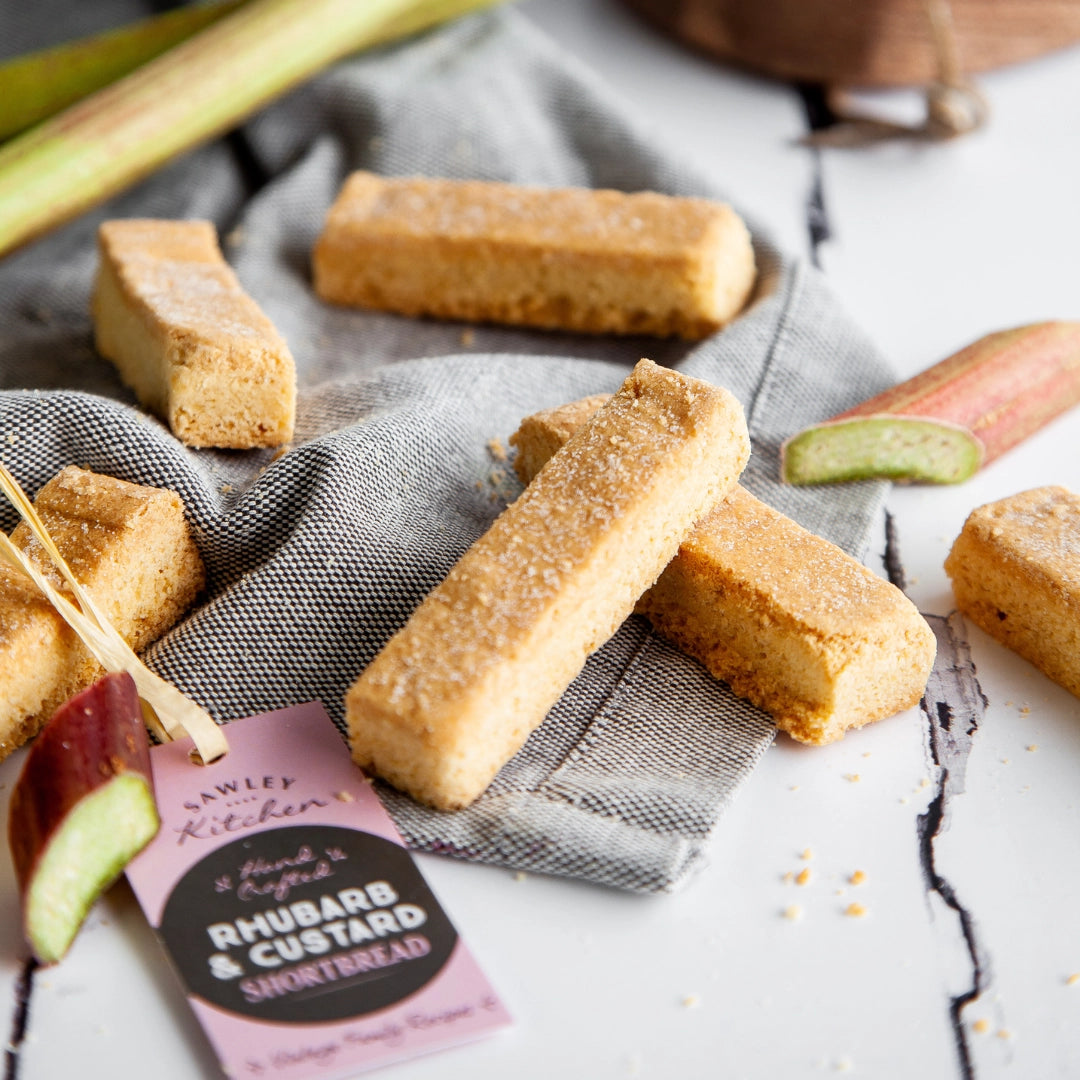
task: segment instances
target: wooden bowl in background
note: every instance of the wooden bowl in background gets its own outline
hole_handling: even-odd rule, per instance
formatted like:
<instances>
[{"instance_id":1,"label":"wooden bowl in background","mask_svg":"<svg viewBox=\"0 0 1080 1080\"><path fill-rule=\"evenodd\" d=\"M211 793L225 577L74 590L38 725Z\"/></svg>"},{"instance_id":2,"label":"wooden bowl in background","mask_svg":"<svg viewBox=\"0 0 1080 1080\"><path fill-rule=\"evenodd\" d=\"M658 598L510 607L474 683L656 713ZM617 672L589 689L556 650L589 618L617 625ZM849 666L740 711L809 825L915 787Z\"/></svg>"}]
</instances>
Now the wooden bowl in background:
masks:
<instances>
[{"instance_id":1,"label":"wooden bowl in background","mask_svg":"<svg viewBox=\"0 0 1080 1080\"><path fill-rule=\"evenodd\" d=\"M938 76L938 64L925 0L623 0L629 7L677 38L719 58L776 77L845 86L926 85ZM1027 60L1080 41L1080 0L951 0L953 31L960 69L969 74Z\"/></svg>"}]
</instances>

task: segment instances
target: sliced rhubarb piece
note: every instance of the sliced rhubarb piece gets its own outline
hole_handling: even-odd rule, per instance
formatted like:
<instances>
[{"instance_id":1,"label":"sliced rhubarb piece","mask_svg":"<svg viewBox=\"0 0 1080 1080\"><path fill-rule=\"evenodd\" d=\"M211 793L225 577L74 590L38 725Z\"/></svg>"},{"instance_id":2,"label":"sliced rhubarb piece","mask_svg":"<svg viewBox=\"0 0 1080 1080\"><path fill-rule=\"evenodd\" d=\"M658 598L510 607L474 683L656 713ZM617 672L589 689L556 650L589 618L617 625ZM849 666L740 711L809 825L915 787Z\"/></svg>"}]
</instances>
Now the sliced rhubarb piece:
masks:
<instances>
[{"instance_id":1,"label":"sliced rhubarb piece","mask_svg":"<svg viewBox=\"0 0 1080 1080\"><path fill-rule=\"evenodd\" d=\"M12 795L9 818L9 842L23 904L24 930L36 956L43 963L57 962L66 952L94 902L114 882L131 859L154 837L160 824L154 799L148 740L137 690L132 676L123 672L108 674L60 707L33 743Z\"/></svg>"},{"instance_id":2,"label":"sliced rhubarb piece","mask_svg":"<svg viewBox=\"0 0 1080 1080\"><path fill-rule=\"evenodd\" d=\"M807 429L790 438L782 448L781 476L789 484L811 484L878 478L919 482L952 483L961 481L1080 402L1080 322L1037 323L988 335L918 375L821 424Z\"/></svg>"}]
</instances>

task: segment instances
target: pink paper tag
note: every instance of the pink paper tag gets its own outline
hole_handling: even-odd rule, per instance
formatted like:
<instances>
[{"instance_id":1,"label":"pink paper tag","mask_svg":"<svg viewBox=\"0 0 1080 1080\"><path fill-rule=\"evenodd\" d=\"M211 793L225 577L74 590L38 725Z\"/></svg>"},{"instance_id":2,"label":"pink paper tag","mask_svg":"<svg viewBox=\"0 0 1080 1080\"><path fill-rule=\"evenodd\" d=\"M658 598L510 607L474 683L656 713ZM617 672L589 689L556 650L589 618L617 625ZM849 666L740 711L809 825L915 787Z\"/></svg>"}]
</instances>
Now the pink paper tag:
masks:
<instances>
[{"instance_id":1,"label":"pink paper tag","mask_svg":"<svg viewBox=\"0 0 1080 1080\"><path fill-rule=\"evenodd\" d=\"M144 911L165 946L225 1072L232 1077L337 1077L473 1039L510 1022L509 1016L425 882L390 819L320 704L312 703L229 723L230 753L208 767L192 763L190 739L154 747L152 761L161 828L155 840L128 866L127 875Z\"/></svg>"}]
</instances>

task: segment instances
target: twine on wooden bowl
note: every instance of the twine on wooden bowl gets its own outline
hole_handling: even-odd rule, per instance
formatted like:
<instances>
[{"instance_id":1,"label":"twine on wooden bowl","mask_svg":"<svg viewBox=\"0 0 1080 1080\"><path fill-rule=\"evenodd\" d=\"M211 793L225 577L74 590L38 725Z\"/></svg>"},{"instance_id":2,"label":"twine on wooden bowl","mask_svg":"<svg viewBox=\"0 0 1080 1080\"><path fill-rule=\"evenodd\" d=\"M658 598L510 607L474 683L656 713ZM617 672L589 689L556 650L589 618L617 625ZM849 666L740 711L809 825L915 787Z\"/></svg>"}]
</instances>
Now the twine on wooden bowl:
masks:
<instances>
[{"instance_id":1,"label":"twine on wooden bowl","mask_svg":"<svg viewBox=\"0 0 1080 1080\"><path fill-rule=\"evenodd\" d=\"M811 136L818 145L861 145L886 138L947 139L976 130L987 119L987 104L970 77L976 73L1034 58L1080 41L1080 0L766 0L623 0L628 6L679 40L720 59L776 78L822 86L841 123ZM863 115L850 105L844 88L922 86L927 99L924 122L910 126Z\"/></svg>"},{"instance_id":2,"label":"twine on wooden bowl","mask_svg":"<svg viewBox=\"0 0 1080 1080\"><path fill-rule=\"evenodd\" d=\"M814 131L801 141L808 145L835 147L858 147L885 140L901 138L929 141L946 140L975 131L986 122L988 111L986 99L975 83L963 73L960 63L950 0L926 0L926 9L937 67L937 76L925 89L926 113L920 124L904 124L869 115L851 107L842 88L828 89L828 102L837 122L829 127Z\"/></svg>"}]
</instances>

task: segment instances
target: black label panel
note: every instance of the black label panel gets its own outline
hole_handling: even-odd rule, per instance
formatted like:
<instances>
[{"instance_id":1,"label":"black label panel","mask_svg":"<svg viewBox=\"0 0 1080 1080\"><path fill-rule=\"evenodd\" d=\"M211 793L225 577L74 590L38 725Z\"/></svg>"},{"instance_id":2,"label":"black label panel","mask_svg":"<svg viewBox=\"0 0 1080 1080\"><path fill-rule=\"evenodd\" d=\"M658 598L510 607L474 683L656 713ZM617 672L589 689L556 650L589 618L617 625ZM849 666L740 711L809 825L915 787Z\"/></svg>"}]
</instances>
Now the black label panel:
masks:
<instances>
[{"instance_id":1,"label":"black label panel","mask_svg":"<svg viewBox=\"0 0 1080 1080\"><path fill-rule=\"evenodd\" d=\"M224 845L194 865L175 886L165 906L159 931L190 991L216 1007L261 1020L302 1023L327 1022L366 1015L392 1005L420 990L445 967L458 936L406 850L387 839L353 829L321 825L298 825L264 831Z\"/></svg>"}]
</instances>

